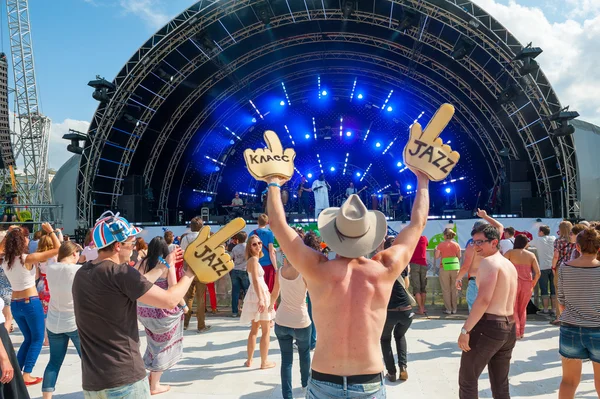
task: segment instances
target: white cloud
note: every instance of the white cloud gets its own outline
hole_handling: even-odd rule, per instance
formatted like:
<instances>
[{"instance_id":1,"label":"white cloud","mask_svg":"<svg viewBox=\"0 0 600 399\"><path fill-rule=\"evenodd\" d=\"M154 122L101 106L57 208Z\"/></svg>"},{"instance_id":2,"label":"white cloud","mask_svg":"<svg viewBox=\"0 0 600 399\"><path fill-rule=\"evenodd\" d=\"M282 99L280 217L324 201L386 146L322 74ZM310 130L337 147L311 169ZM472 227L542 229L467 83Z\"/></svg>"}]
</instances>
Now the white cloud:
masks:
<instances>
[{"instance_id":1,"label":"white cloud","mask_svg":"<svg viewBox=\"0 0 600 399\"><path fill-rule=\"evenodd\" d=\"M133 14L139 17L153 28L158 29L162 27L172 19L166 12L160 0L119 0L120 5L126 14Z\"/></svg>"},{"instance_id":2,"label":"white cloud","mask_svg":"<svg viewBox=\"0 0 600 399\"><path fill-rule=\"evenodd\" d=\"M545 51L537 60L556 92L562 104L571 106L571 110L577 110L583 120L600 125L599 99L600 87L600 52L597 47L600 40L600 2L596 0L569 0L575 13L581 13L585 17L576 21L570 16L559 22L551 23L540 8L525 7L512 0L507 5L501 4L494 0L473 0L513 33L522 44L533 42L533 46L540 47Z\"/></svg>"},{"instance_id":3,"label":"white cloud","mask_svg":"<svg viewBox=\"0 0 600 399\"><path fill-rule=\"evenodd\" d=\"M577 17L586 17L590 15L595 15L600 13L600 1L596 0L566 0L567 6L571 7L571 11L567 15L572 18Z\"/></svg>"}]
</instances>

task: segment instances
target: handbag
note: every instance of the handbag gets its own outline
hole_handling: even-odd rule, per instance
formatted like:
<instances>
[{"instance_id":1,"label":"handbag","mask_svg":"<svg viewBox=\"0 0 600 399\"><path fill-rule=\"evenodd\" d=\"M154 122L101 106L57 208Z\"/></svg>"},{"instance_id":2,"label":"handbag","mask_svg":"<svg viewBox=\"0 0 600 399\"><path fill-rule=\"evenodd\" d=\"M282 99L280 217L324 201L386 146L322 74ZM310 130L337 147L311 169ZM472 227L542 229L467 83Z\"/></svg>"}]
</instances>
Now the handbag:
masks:
<instances>
[{"instance_id":1,"label":"handbag","mask_svg":"<svg viewBox=\"0 0 600 399\"><path fill-rule=\"evenodd\" d=\"M405 291L407 295L411 306L415 307L419 305L418 304L415 299L413 295L407 290L404 280L404 279L401 274L397 279L397 280L402 287Z\"/></svg>"}]
</instances>

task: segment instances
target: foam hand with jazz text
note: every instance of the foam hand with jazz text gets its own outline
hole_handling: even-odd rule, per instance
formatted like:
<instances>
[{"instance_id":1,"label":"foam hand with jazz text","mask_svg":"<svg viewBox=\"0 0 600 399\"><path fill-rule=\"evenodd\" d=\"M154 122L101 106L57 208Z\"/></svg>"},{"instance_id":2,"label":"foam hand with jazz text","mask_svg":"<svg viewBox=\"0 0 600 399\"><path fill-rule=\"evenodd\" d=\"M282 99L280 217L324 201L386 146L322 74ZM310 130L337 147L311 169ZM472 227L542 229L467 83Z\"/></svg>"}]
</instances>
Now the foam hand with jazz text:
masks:
<instances>
[{"instance_id":1,"label":"foam hand with jazz text","mask_svg":"<svg viewBox=\"0 0 600 399\"><path fill-rule=\"evenodd\" d=\"M240 218L236 218L229 223L214 234L210 236L210 226L204 226L200 231L196 240L187 247L184 256L184 260L196 275L199 281L205 284L211 283L228 274L233 269L234 264L222 245L246 226L244 219Z\"/></svg>"},{"instance_id":2,"label":"foam hand with jazz text","mask_svg":"<svg viewBox=\"0 0 600 399\"><path fill-rule=\"evenodd\" d=\"M411 128L410 133L409 140L404 150L404 158L405 164L413 170L415 169L424 173L433 181L440 181L445 179L459 160L460 154L452 150L450 146L444 144L439 136L451 119L454 114L454 107L449 104L443 104L438 110L427 126L424 131L419 123L414 123Z\"/></svg>"},{"instance_id":3,"label":"foam hand with jazz text","mask_svg":"<svg viewBox=\"0 0 600 399\"><path fill-rule=\"evenodd\" d=\"M249 171L255 179L266 181L268 177L274 176L278 176L288 180L293 176L294 170L294 161L296 154L294 149L289 148L284 150L280 141L276 133L269 130L264 133L264 138L267 145L267 149L260 149L254 150L248 149L244 151L244 158Z\"/></svg>"}]
</instances>

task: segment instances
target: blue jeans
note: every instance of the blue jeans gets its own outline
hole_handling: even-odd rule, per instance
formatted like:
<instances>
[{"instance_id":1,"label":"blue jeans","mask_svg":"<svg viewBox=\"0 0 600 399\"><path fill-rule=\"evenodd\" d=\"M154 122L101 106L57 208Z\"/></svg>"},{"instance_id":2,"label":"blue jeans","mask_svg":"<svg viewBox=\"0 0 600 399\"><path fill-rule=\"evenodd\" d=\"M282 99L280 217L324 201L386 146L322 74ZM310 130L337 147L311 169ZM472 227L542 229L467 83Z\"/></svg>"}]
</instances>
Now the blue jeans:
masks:
<instances>
[{"instance_id":1,"label":"blue jeans","mask_svg":"<svg viewBox=\"0 0 600 399\"><path fill-rule=\"evenodd\" d=\"M476 299L478 292L478 287L475 280L469 280L468 282L468 286L466 295L466 299L468 306L469 311L471 310L472 306Z\"/></svg>"},{"instance_id":2,"label":"blue jeans","mask_svg":"<svg viewBox=\"0 0 600 399\"><path fill-rule=\"evenodd\" d=\"M42 392L54 392L58 375L68 349L69 338L72 342L81 358L80 341L77 330L71 332L55 334L48 330L47 330L50 352L50 358L43 377Z\"/></svg>"},{"instance_id":3,"label":"blue jeans","mask_svg":"<svg viewBox=\"0 0 600 399\"><path fill-rule=\"evenodd\" d=\"M559 352L561 356L571 359L589 359L596 363L600 363L600 328L587 328L563 324L560 328L559 343Z\"/></svg>"},{"instance_id":4,"label":"blue jeans","mask_svg":"<svg viewBox=\"0 0 600 399\"><path fill-rule=\"evenodd\" d=\"M232 313L236 316L239 312L238 308L240 292L242 288L246 293L250 285L247 271L237 270L232 270L230 273L232 284Z\"/></svg>"},{"instance_id":5,"label":"blue jeans","mask_svg":"<svg viewBox=\"0 0 600 399\"><path fill-rule=\"evenodd\" d=\"M311 321L311 328L310 345L310 349L313 350L315 349L316 345L317 334L316 329L313 318L312 317L312 305L309 294L307 292L307 305L309 317Z\"/></svg>"},{"instance_id":6,"label":"blue jeans","mask_svg":"<svg viewBox=\"0 0 600 399\"><path fill-rule=\"evenodd\" d=\"M310 373L310 363L311 365L309 342L312 328L309 326L305 328L297 329L285 327L276 324L274 329L278 340L282 357L280 370L282 387L282 395L284 399L293 399L292 388L293 343L294 338L298 347L300 366L302 387L308 386L308 380Z\"/></svg>"},{"instance_id":7,"label":"blue jeans","mask_svg":"<svg viewBox=\"0 0 600 399\"><path fill-rule=\"evenodd\" d=\"M553 272L550 268L545 270L541 270L540 278L538 283L540 288L542 298L543 297L555 297L555 292L554 277ZM550 289L547 289L549 285Z\"/></svg>"},{"instance_id":8,"label":"blue jeans","mask_svg":"<svg viewBox=\"0 0 600 399\"><path fill-rule=\"evenodd\" d=\"M315 380L311 377L307 388L306 399L320 399L324 398L339 399L386 399L386 392L383 381L376 383L364 384L346 385L348 384L341 385L328 382L319 381Z\"/></svg>"},{"instance_id":9,"label":"blue jeans","mask_svg":"<svg viewBox=\"0 0 600 399\"><path fill-rule=\"evenodd\" d=\"M18 351L17 358L22 371L26 373L31 373L41 351L44 338L44 333L45 329L44 322L45 317L41 302L38 297L30 297L29 299L21 300L11 300L11 309L14 319L23 335L24 339Z\"/></svg>"},{"instance_id":10,"label":"blue jeans","mask_svg":"<svg viewBox=\"0 0 600 399\"><path fill-rule=\"evenodd\" d=\"M85 399L143 399L150 398L150 389L148 379L147 377L135 383L131 384L99 391L83 391Z\"/></svg>"}]
</instances>

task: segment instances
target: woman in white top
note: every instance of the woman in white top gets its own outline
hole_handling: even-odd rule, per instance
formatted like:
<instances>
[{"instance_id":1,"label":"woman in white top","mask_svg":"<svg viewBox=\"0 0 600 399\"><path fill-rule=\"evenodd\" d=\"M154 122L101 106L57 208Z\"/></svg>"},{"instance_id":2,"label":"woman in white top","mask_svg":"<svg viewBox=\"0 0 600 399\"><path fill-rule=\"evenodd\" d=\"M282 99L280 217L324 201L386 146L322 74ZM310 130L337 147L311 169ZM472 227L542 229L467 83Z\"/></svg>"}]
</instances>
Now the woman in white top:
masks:
<instances>
[{"instance_id":1,"label":"woman in white top","mask_svg":"<svg viewBox=\"0 0 600 399\"><path fill-rule=\"evenodd\" d=\"M282 358L280 371L282 388L282 395L284 399L293 399L292 388L293 341L296 341L299 354L302 388L307 387L310 370L310 354L311 324L307 306L307 289L306 284L299 272L288 262L284 255L283 267L278 270L271 298L270 311L281 293L281 301L278 307L275 320L275 331L279 344Z\"/></svg>"},{"instance_id":2,"label":"woman in white top","mask_svg":"<svg viewBox=\"0 0 600 399\"><path fill-rule=\"evenodd\" d=\"M5 256L2 267L13 289L11 301L11 308L13 316L24 338L17 355L18 360L23 372L23 378L26 385L33 385L41 382L42 378L30 376L41 351L44 338L44 312L35 285L36 270L34 265L47 260L57 255L60 243L52 227L45 222L42 226L44 233L50 235L55 249L49 251L27 254L29 240L28 233L24 228L16 227L7 234L5 246Z\"/></svg>"},{"instance_id":3,"label":"woman in white top","mask_svg":"<svg viewBox=\"0 0 600 399\"><path fill-rule=\"evenodd\" d=\"M55 389L57 378L68 348L69 340L71 340L80 356L80 342L75 319L72 286L75 275L81 266L77 264L82 248L72 241L65 241L60 247L58 255L58 261L47 266L47 283L52 293L48 308L46 328L50 347L50 359L44 373L44 378L42 386L43 399L50 399Z\"/></svg>"},{"instance_id":4,"label":"woman in white top","mask_svg":"<svg viewBox=\"0 0 600 399\"><path fill-rule=\"evenodd\" d=\"M94 243L92 235L93 231L94 230L90 229L87 234L84 241L84 248L81 253L80 257L77 263L81 264L95 260L98 256L98 250Z\"/></svg>"},{"instance_id":5,"label":"woman in white top","mask_svg":"<svg viewBox=\"0 0 600 399\"><path fill-rule=\"evenodd\" d=\"M263 256L262 249L262 243L259 236L255 235L251 235L248 239L246 248L247 268L250 284L244 300L240 322L246 324L251 322L251 329L248 337L247 350L248 357L245 363L245 367L251 367L257 339L259 328L263 331L260 341L261 369L274 368L276 364L267 360L270 341L270 324L275 316L274 312L270 306L270 295L267 284L264 279L264 270L260 265L258 259Z\"/></svg>"}]
</instances>

